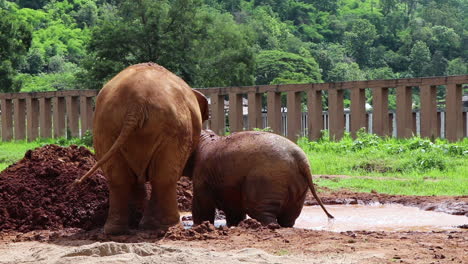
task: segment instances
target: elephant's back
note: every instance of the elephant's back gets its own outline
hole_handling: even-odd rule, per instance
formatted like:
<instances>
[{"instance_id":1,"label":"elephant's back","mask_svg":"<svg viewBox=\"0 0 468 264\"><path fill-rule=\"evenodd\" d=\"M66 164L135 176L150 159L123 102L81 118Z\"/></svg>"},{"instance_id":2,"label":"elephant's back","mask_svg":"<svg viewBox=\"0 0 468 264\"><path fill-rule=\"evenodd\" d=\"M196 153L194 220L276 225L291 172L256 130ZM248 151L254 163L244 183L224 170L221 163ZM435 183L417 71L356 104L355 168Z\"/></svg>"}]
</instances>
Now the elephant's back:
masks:
<instances>
[{"instance_id":1,"label":"elephant's back","mask_svg":"<svg viewBox=\"0 0 468 264\"><path fill-rule=\"evenodd\" d=\"M267 163L272 163L282 161L295 162L296 159L306 158L306 156L302 149L290 140L282 136L273 133L257 131L245 131L243 132L238 132L222 138L222 143L217 145L217 149L223 149L226 156L235 156L239 155L244 156L251 156L251 161L255 161L259 159Z\"/></svg>"},{"instance_id":2,"label":"elephant's back","mask_svg":"<svg viewBox=\"0 0 468 264\"><path fill-rule=\"evenodd\" d=\"M210 174L213 178L211 182L225 186L239 185L248 178L265 178L265 180L276 178L282 181L287 181L301 177L299 163L308 161L305 154L296 144L281 136L271 133L251 131L232 133L230 136L222 137L203 146L203 150L199 152L199 156L197 163L211 172Z\"/></svg>"},{"instance_id":3,"label":"elephant's back","mask_svg":"<svg viewBox=\"0 0 468 264\"><path fill-rule=\"evenodd\" d=\"M152 63L144 63L131 66L123 70L108 82L99 93L97 98L96 105L102 108L103 112L114 111L120 109L125 109L125 106L135 104L146 105L154 111L160 111L167 115L174 114L177 107L189 106L195 108L196 99L192 92L190 87L181 79L163 67Z\"/></svg>"}]
</instances>

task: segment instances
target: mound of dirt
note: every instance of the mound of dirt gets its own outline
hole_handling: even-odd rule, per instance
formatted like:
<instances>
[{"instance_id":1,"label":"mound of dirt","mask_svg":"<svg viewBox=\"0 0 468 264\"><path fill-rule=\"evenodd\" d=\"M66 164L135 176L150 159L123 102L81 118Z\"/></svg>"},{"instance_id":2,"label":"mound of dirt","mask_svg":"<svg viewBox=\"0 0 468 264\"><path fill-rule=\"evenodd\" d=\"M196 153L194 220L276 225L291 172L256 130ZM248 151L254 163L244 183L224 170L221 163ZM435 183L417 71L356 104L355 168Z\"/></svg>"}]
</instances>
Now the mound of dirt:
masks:
<instances>
[{"instance_id":1,"label":"mound of dirt","mask_svg":"<svg viewBox=\"0 0 468 264\"><path fill-rule=\"evenodd\" d=\"M93 154L86 148L77 146L63 147L55 145L47 145L43 147L27 151L23 159L9 167L0 174L0 230L13 230L23 232L44 229L79 228L88 230L102 227L106 220L108 208L108 189L105 177L100 170L80 184L71 189L70 186L75 180L86 173L96 162ZM183 177L179 182L177 188L179 208L182 211L191 211L192 185L189 178ZM133 212L130 221L130 226L136 227L141 217L141 212Z\"/></svg>"},{"instance_id":2,"label":"mound of dirt","mask_svg":"<svg viewBox=\"0 0 468 264\"><path fill-rule=\"evenodd\" d=\"M85 229L90 229L102 226L106 218L108 206L108 191L105 179L100 171L82 184L72 189L68 188L76 178L82 175L92 167L95 162L93 154L87 149L83 147L71 146L66 148L55 145L48 145L43 147L27 151L23 159L9 167L0 174L0 230L15 230L23 232L40 229L56 229L66 227L77 227Z\"/></svg>"}]
</instances>

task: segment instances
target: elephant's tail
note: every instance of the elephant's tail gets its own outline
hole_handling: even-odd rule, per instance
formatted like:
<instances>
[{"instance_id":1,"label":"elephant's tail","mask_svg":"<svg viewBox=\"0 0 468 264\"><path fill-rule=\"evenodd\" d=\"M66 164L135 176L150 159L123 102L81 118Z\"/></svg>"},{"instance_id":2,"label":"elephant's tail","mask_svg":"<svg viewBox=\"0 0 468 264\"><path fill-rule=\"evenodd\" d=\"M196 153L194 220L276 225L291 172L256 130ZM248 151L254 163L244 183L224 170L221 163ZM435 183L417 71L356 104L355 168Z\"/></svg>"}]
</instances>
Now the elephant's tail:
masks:
<instances>
[{"instance_id":1,"label":"elephant's tail","mask_svg":"<svg viewBox=\"0 0 468 264\"><path fill-rule=\"evenodd\" d=\"M146 118L143 112L145 111L129 111L125 118L125 123L124 123L119 135L114 143L111 147L93 167L84 175L80 178L74 181L73 186L81 183L87 178L92 175L95 171L112 157L126 141L133 131L138 127L142 127L143 123Z\"/></svg>"},{"instance_id":2,"label":"elephant's tail","mask_svg":"<svg viewBox=\"0 0 468 264\"><path fill-rule=\"evenodd\" d=\"M329 219L333 219L334 218L326 209L321 200L318 196L315 189L312 178L312 175L310 169L309 163L307 159L303 160L305 161L299 163L301 168L301 170L304 176L306 176L309 188L311 191L314 197L317 201L326 214Z\"/></svg>"}]
</instances>

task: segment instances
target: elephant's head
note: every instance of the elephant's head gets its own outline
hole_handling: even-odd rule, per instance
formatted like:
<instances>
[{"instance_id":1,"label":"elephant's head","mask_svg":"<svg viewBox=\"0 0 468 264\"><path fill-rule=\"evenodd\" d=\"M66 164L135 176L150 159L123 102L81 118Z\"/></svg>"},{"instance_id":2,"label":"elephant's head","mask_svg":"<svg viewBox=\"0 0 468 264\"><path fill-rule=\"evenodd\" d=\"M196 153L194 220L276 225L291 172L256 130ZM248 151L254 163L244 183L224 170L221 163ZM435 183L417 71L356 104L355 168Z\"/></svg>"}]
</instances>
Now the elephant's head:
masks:
<instances>
[{"instance_id":1,"label":"elephant's head","mask_svg":"<svg viewBox=\"0 0 468 264\"><path fill-rule=\"evenodd\" d=\"M200 136L200 141L198 145L196 150L194 151L193 152L187 161L185 167L183 171L183 175L192 178L193 170L196 165L195 162L197 154L198 155L202 152L204 147L211 142L216 140L220 137L211 130L207 129L206 130L202 130Z\"/></svg>"}]
</instances>

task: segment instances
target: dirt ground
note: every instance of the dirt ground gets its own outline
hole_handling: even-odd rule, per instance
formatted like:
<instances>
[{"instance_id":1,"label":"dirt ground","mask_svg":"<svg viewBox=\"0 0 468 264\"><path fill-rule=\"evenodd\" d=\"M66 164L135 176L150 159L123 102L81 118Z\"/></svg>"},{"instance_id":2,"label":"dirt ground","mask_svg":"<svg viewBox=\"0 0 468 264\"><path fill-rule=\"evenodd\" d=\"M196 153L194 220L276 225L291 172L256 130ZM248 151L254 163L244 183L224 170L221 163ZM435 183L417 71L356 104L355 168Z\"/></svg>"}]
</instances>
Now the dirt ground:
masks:
<instances>
[{"instance_id":1,"label":"dirt ground","mask_svg":"<svg viewBox=\"0 0 468 264\"><path fill-rule=\"evenodd\" d=\"M99 173L82 188L72 191L65 189L71 200L55 198L61 190L95 162L91 154L80 148L61 148L54 146L27 153L24 159L0 174L0 263L364 263L468 263L468 233L467 224L450 229L426 232L407 231L389 232L364 230L341 232L318 231L295 228L280 228L274 225L263 227L255 220L247 219L237 227L215 227L208 223L188 229L180 225L163 232L152 232L132 229L131 234L123 236L107 236L102 233L103 215L107 209L107 187ZM357 193L350 191L335 191L321 189L319 195L326 205L345 204L382 204L393 203L417 207L423 210L435 211L468 217L468 196L457 197L403 196L374 193ZM184 177L178 184L179 206L181 211L189 211L191 199L191 182ZM309 195L304 205L315 205L316 201ZM37 207L42 209L33 217ZM88 196L94 192L96 197ZM80 155L87 157L81 160ZM35 197L30 194L40 195Z\"/></svg>"},{"instance_id":2,"label":"dirt ground","mask_svg":"<svg viewBox=\"0 0 468 264\"><path fill-rule=\"evenodd\" d=\"M238 227L229 228L225 227L216 228L208 223L189 229L178 226L170 229L167 233L133 230L130 235L120 236L105 236L101 228L88 231L81 229L73 228L54 230L39 230L23 233L12 231L0 233L0 263L134 263L191 263L195 261L202 263L215 263L221 261L225 263L409 263L468 263L468 231L466 226L443 231L421 232L408 231L402 232L384 232L352 231L338 233L334 232L309 230L294 228L279 228L275 226L262 227L256 220L247 219ZM328 204L355 203L400 203L431 210L444 211L447 207L452 214L467 215L468 197L421 197L355 193L348 191L332 192L320 192L323 200ZM308 198L307 204L315 204Z\"/></svg>"}]
</instances>

